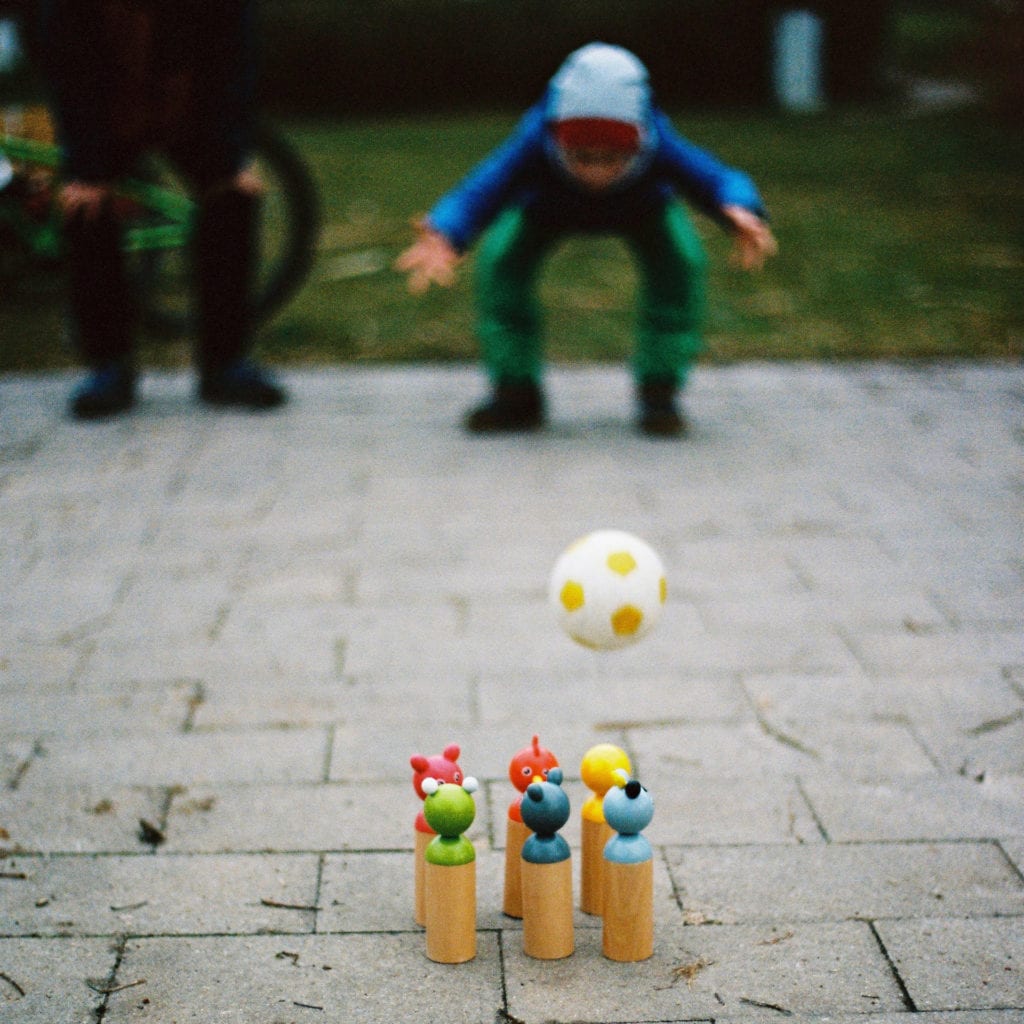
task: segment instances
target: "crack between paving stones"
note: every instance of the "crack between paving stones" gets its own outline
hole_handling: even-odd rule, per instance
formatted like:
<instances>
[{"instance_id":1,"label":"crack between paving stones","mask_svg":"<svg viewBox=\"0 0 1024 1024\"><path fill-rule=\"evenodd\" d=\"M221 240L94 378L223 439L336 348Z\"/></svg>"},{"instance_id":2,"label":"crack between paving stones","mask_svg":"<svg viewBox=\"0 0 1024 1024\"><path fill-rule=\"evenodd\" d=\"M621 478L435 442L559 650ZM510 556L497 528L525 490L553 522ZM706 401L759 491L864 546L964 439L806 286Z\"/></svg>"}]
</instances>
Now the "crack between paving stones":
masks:
<instances>
[{"instance_id":1,"label":"crack between paving stones","mask_svg":"<svg viewBox=\"0 0 1024 1024\"><path fill-rule=\"evenodd\" d=\"M966 735L975 737L998 731L1024 719L1024 709L1020 709L1008 715L984 721L973 727L964 730Z\"/></svg>"},{"instance_id":2,"label":"crack between paving stones","mask_svg":"<svg viewBox=\"0 0 1024 1024\"><path fill-rule=\"evenodd\" d=\"M200 706L205 703L206 697L205 688L203 682L197 680L194 684L190 695L187 702L185 719L182 724L181 731L184 734L191 733L195 727L195 720L196 714Z\"/></svg>"},{"instance_id":3,"label":"crack between paving stones","mask_svg":"<svg viewBox=\"0 0 1024 1024\"><path fill-rule=\"evenodd\" d=\"M827 844L831 844L832 840L823 822L819 816L808 794L806 793L802 779L798 778L794 780L797 791L804 803L821 836Z\"/></svg>"},{"instance_id":4,"label":"crack between paving stones","mask_svg":"<svg viewBox=\"0 0 1024 1024\"><path fill-rule=\"evenodd\" d=\"M313 916L312 934L319 934L319 914L322 906L321 899L323 876L326 854L321 852L318 857L316 878L314 890L313 909Z\"/></svg>"},{"instance_id":5,"label":"crack between paving stones","mask_svg":"<svg viewBox=\"0 0 1024 1024\"><path fill-rule=\"evenodd\" d=\"M1024 869L1020 868L1010 854L1005 848L1000 840L996 839L991 841L999 851L1007 862L1012 872L1024 883Z\"/></svg>"},{"instance_id":6,"label":"crack between paving stones","mask_svg":"<svg viewBox=\"0 0 1024 1024\"><path fill-rule=\"evenodd\" d=\"M128 939L127 935L119 935L116 942L114 963L105 980L97 987L93 986L86 978L86 985L93 991L103 995L99 1005L94 1009L96 1024L102 1024L107 1012L110 996L115 988L115 981L125 954Z\"/></svg>"},{"instance_id":7,"label":"crack between paving stones","mask_svg":"<svg viewBox=\"0 0 1024 1024\"><path fill-rule=\"evenodd\" d=\"M841 624L832 623L835 634L850 653L858 665L869 677L874 678L875 674L871 665L857 645L853 638L849 633Z\"/></svg>"},{"instance_id":8,"label":"crack between paving stones","mask_svg":"<svg viewBox=\"0 0 1024 1024\"><path fill-rule=\"evenodd\" d=\"M759 709L755 709L755 714L758 724L764 733L770 738L781 744L820 761L822 756L815 750L807 746L797 739L783 732L772 725Z\"/></svg>"},{"instance_id":9,"label":"crack between paving stones","mask_svg":"<svg viewBox=\"0 0 1024 1024\"><path fill-rule=\"evenodd\" d=\"M10 791L17 790L22 780L36 759L45 756L45 750L41 740L35 740L29 753L25 759L19 764L8 781L6 788Z\"/></svg>"},{"instance_id":10,"label":"crack between paving stones","mask_svg":"<svg viewBox=\"0 0 1024 1024\"><path fill-rule=\"evenodd\" d=\"M24 998L26 994L25 989L13 978L2 971L0 971L0 982L6 983L17 995L18 999Z\"/></svg>"},{"instance_id":11,"label":"crack between paving stones","mask_svg":"<svg viewBox=\"0 0 1024 1024\"><path fill-rule=\"evenodd\" d=\"M875 921L866 921L866 922L891 972L900 994L905 1007L910 1012L915 1013L919 1012L917 1007L903 979L880 934L877 929Z\"/></svg>"},{"instance_id":12,"label":"crack between paving stones","mask_svg":"<svg viewBox=\"0 0 1024 1024\"><path fill-rule=\"evenodd\" d=\"M327 726L325 748L323 758L322 773L320 781L321 784L331 782L330 774L332 769L333 751L336 739L336 734L337 726L332 724Z\"/></svg>"},{"instance_id":13,"label":"crack between paving stones","mask_svg":"<svg viewBox=\"0 0 1024 1024\"><path fill-rule=\"evenodd\" d=\"M504 932L499 929L497 933L497 948L501 996L501 1005L498 1009L495 1016L495 1024L512 1024L515 1020L508 1012L508 996L506 976L504 941Z\"/></svg>"},{"instance_id":14,"label":"crack between paving stones","mask_svg":"<svg viewBox=\"0 0 1024 1024\"><path fill-rule=\"evenodd\" d=\"M680 912L684 914L685 921L685 910L681 888L677 883L675 875L671 869L668 857L668 848L663 846L658 848L659 855L667 873L670 883L672 896Z\"/></svg>"}]
</instances>

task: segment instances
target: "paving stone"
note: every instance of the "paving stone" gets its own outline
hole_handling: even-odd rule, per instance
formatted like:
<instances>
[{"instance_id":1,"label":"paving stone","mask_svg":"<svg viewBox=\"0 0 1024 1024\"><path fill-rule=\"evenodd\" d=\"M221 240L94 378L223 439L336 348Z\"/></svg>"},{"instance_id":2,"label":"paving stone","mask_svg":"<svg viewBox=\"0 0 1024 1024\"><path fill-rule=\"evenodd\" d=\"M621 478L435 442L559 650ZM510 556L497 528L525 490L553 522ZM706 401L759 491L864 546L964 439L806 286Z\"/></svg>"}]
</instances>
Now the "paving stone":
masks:
<instances>
[{"instance_id":1,"label":"paving stone","mask_svg":"<svg viewBox=\"0 0 1024 1024\"><path fill-rule=\"evenodd\" d=\"M992 843L902 843L839 845L738 847L668 851L669 863L685 906L719 922L826 920L926 917L940 913L955 916L987 916L1001 912L1024 913L1024 881L1007 863L1000 850Z\"/></svg>"},{"instance_id":2,"label":"paving stone","mask_svg":"<svg viewBox=\"0 0 1024 1024\"><path fill-rule=\"evenodd\" d=\"M920 737L943 768L971 778L982 779L989 773L1000 775L1024 774L1024 706L1000 718L980 723L973 722L967 727L950 721L938 722L933 718L918 725Z\"/></svg>"},{"instance_id":3,"label":"paving stone","mask_svg":"<svg viewBox=\"0 0 1024 1024\"><path fill-rule=\"evenodd\" d=\"M191 372L146 372L137 414L85 429L64 416L73 373L4 376L0 389L0 783L0 994L23 1020L82 1019L287 1021L304 1019L613 1022L715 1020L897 1024L917 1008L933 1024L1010 1024L1024 1013L1017 967L1024 869L1022 577L1020 556L1021 366L1008 364L759 364L702 368L686 399L695 429L679 444L656 444L633 433L630 377L624 366L551 367L552 427L536 436L479 439L459 430L459 416L487 387L477 366L289 368L294 401L271 417L230 416L196 407ZM565 827L578 891L582 754L597 741L622 745L654 796L656 955L645 964L614 965L600 955L601 920L575 912L577 954L554 964L524 958L520 923L501 914L509 758L536 733L562 760L572 813ZM408 757L453 743L481 785L470 836L477 850L479 958L459 968L431 965L411 915L413 794ZM557 630L546 597L549 569L570 540L605 525L630 530L654 545L666 565L670 599L656 631L618 653L585 651ZM30 1007L16 986L38 977L45 1002ZM160 829L162 845L141 842L140 819Z\"/></svg>"},{"instance_id":4,"label":"paving stone","mask_svg":"<svg viewBox=\"0 0 1024 1024\"><path fill-rule=\"evenodd\" d=\"M411 851L398 853L368 853L332 854L325 857L321 885L321 910L317 918L317 932L322 933L345 932L395 932L417 928L414 919L414 859ZM504 856L502 852L490 851L476 842L477 928L494 930L514 923L502 914ZM583 915L578 915L580 925L587 923Z\"/></svg>"},{"instance_id":5,"label":"paving stone","mask_svg":"<svg viewBox=\"0 0 1024 1024\"><path fill-rule=\"evenodd\" d=\"M7 935L83 935L311 932L314 924L314 910L315 905L318 858L314 855L284 856L230 855L195 858L161 854L133 856L78 856L44 857L20 856L6 860L3 873L25 877L0 879L3 929Z\"/></svg>"},{"instance_id":6,"label":"paving stone","mask_svg":"<svg viewBox=\"0 0 1024 1024\"><path fill-rule=\"evenodd\" d=\"M143 732L180 729L188 719L189 707L196 690L196 682L189 680L173 680L145 687L137 687L129 683L90 690L32 687L6 702L3 719L0 723L0 734L22 734L40 738L104 736L112 733Z\"/></svg>"},{"instance_id":7,"label":"paving stone","mask_svg":"<svg viewBox=\"0 0 1024 1024\"><path fill-rule=\"evenodd\" d=\"M104 988L116 962L116 950L110 940L70 938L53 939L39 938L4 939L0 953L0 1017L21 1024L81 1024L92 1019L103 998L96 990Z\"/></svg>"},{"instance_id":8,"label":"paving stone","mask_svg":"<svg viewBox=\"0 0 1024 1024\"><path fill-rule=\"evenodd\" d=\"M1024 987L1024 917L1012 917L987 920L982 917L967 919L936 917L913 920L878 922L879 934L917 1009L921 1011L1018 1007Z\"/></svg>"},{"instance_id":9,"label":"paving stone","mask_svg":"<svg viewBox=\"0 0 1024 1024\"><path fill-rule=\"evenodd\" d=\"M842 772L855 779L870 779L932 773L935 767L912 732L900 722L864 723L808 720L776 726L766 718L761 721L730 725L707 724L663 727L638 725L626 731L629 748L637 752L635 770L649 776L683 772L725 778L747 777L752 774L791 776L821 771Z\"/></svg>"},{"instance_id":10,"label":"paving stone","mask_svg":"<svg viewBox=\"0 0 1024 1024\"><path fill-rule=\"evenodd\" d=\"M0 695L9 695L4 699L5 709L9 707L23 694L40 685L40 681L45 681L46 686L57 689L66 687L83 655L80 647L72 644L61 645L41 644L19 644L7 637L0 659Z\"/></svg>"},{"instance_id":11,"label":"paving stone","mask_svg":"<svg viewBox=\"0 0 1024 1024\"><path fill-rule=\"evenodd\" d=\"M1013 1008L1003 1010L975 1010L929 1013L918 1017L926 1024L1019 1024L1019 1011ZM810 1017L797 1015L786 1019L792 1024L822 1024L825 1019L831 1024L865 1024L865 1020L873 1024L908 1024L907 1012L872 1014L866 1018L864 1015L829 1014L824 1018L818 1015Z\"/></svg>"},{"instance_id":12,"label":"paving stone","mask_svg":"<svg viewBox=\"0 0 1024 1024\"><path fill-rule=\"evenodd\" d=\"M856 650L870 671L878 675L889 673L904 674L911 669L916 672L932 671L944 675L954 668L971 674L1000 669L1005 665L1020 663L1024 657L1024 638L1016 627L1003 630L976 631L970 628L919 634L912 633L864 635L856 638Z\"/></svg>"},{"instance_id":13,"label":"paving stone","mask_svg":"<svg viewBox=\"0 0 1024 1024\"><path fill-rule=\"evenodd\" d=\"M324 729L310 729L120 736L103 739L48 739L42 746L42 752L33 759L22 783L26 790L59 785L71 778L88 785L170 786L212 782L315 781L323 776L327 738Z\"/></svg>"},{"instance_id":14,"label":"paving stone","mask_svg":"<svg viewBox=\"0 0 1024 1024\"><path fill-rule=\"evenodd\" d=\"M656 845L692 845L705 846L785 843L819 843L825 841L798 785L792 780L778 777L725 779L675 771L642 773L640 777L655 801L655 817L644 833Z\"/></svg>"},{"instance_id":15,"label":"paving stone","mask_svg":"<svg viewBox=\"0 0 1024 1024\"><path fill-rule=\"evenodd\" d=\"M418 801L412 788L410 779L404 782L372 782L324 784L236 785L190 785L174 793L167 816L165 831L167 852L271 851L275 852L362 849L411 849L414 841L412 823L418 810Z\"/></svg>"},{"instance_id":16,"label":"paving stone","mask_svg":"<svg viewBox=\"0 0 1024 1024\"><path fill-rule=\"evenodd\" d=\"M143 683L151 683L173 678L195 680L203 684L225 681L238 684L254 679L265 681L276 680L283 684L295 675L286 669L271 651L251 643L226 641L220 637L196 641L186 645L176 645L142 635L117 643L106 643L89 651L76 678L82 688L101 689L109 685L111 680L133 680ZM315 678L323 678L323 672L309 675Z\"/></svg>"},{"instance_id":17,"label":"paving stone","mask_svg":"<svg viewBox=\"0 0 1024 1024\"><path fill-rule=\"evenodd\" d=\"M913 674L883 676L877 680L878 686L891 693L894 705L907 719L931 728L952 722L967 736L985 734L1013 724L1016 718L1024 714L1024 695L1017 693L1001 670L951 675L928 670Z\"/></svg>"},{"instance_id":18,"label":"paving stone","mask_svg":"<svg viewBox=\"0 0 1024 1024\"><path fill-rule=\"evenodd\" d=\"M433 964L424 956L424 940L421 934L241 937L172 939L160 938L129 941L117 975L122 984L145 977L145 985L111 995L103 1021L113 1024L136 1020L237 1022L241 1024L268 1024L315 1019L317 1014L358 1024L392 1024L396 1021L445 1024L452 1020L474 1024L492 1024L502 1003L502 966L496 935L479 935L476 959L459 966Z\"/></svg>"},{"instance_id":19,"label":"paving stone","mask_svg":"<svg viewBox=\"0 0 1024 1024\"><path fill-rule=\"evenodd\" d=\"M1009 779L1005 788L994 782L978 782L959 776L924 775L885 782L857 784L840 777L808 776L802 780L802 788L830 839L836 842L892 840L933 840L978 839L988 836L1008 836L1024 834L1024 778Z\"/></svg>"},{"instance_id":20,"label":"paving stone","mask_svg":"<svg viewBox=\"0 0 1024 1024\"><path fill-rule=\"evenodd\" d=\"M0 738L0 782L5 788L10 788L17 784L34 754L34 743L30 740L23 737L13 737L5 739Z\"/></svg>"},{"instance_id":21,"label":"paving stone","mask_svg":"<svg viewBox=\"0 0 1024 1024\"><path fill-rule=\"evenodd\" d=\"M503 725L521 720L524 714L520 703L509 697L521 693L526 701L539 692L539 685L557 692L559 717L577 720L588 719L603 727L618 729L639 723L736 721L751 718L750 704L733 674L690 676L680 672L669 675L633 674L606 662L593 660L589 672L553 675L550 671L541 678L485 671L478 679L476 691L480 720L489 725Z\"/></svg>"},{"instance_id":22,"label":"paving stone","mask_svg":"<svg viewBox=\"0 0 1024 1024\"><path fill-rule=\"evenodd\" d=\"M1024 877L1024 839L1012 839L1008 840L1004 840L1001 844L1020 874Z\"/></svg>"},{"instance_id":23,"label":"paving stone","mask_svg":"<svg viewBox=\"0 0 1024 1024\"><path fill-rule=\"evenodd\" d=\"M575 721L558 714L557 695L544 706L556 712L540 724L530 711L531 700L547 700L545 692L534 687L510 698L519 699L526 708L518 724L453 728L436 726L430 717L421 723L413 716L403 726L368 724L361 728L346 724L335 729L330 777L332 781L383 780L403 780L411 786L410 755L417 753L434 754L453 741L461 746L460 763L466 772L480 780L493 779L507 780L509 761L516 752L530 744L532 735L538 734L542 745L554 752L570 778L578 773L578 765L586 751L598 743L624 744L624 731Z\"/></svg>"},{"instance_id":24,"label":"paving stone","mask_svg":"<svg viewBox=\"0 0 1024 1024\"><path fill-rule=\"evenodd\" d=\"M140 820L158 821L164 798L162 791L119 787L83 786L67 784L42 793L22 790L0 791L0 824L5 834L0 840L0 846L14 852L46 853L137 852L146 849L139 839Z\"/></svg>"},{"instance_id":25,"label":"paving stone","mask_svg":"<svg viewBox=\"0 0 1024 1024\"><path fill-rule=\"evenodd\" d=\"M95 631L115 607L125 574L115 567L94 571L76 571L72 569L56 577L49 569L37 567L20 582L16 601L0 596L0 615L6 624L6 632L18 642L26 644L65 644Z\"/></svg>"},{"instance_id":26,"label":"paving stone","mask_svg":"<svg viewBox=\"0 0 1024 1024\"><path fill-rule=\"evenodd\" d=\"M213 677L201 684L191 719L191 727L203 732L250 727L261 728L291 728L344 722L354 700L366 700L371 696L352 678L322 680L293 676L287 679L266 680L251 676L247 678Z\"/></svg>"},{"instance_id":27,"label":"paving stone","mask_svg":"<svg viewBox=\"0 0 1024 1024\"><path fill-rule=\"evenodd\" d=\"M849 922L829 924L795 924L783 927L679 927L656 932L654 957L638 964L615 964L601 957L601 935L597 930L580 933L576 954L561 961L532 961L507 942L504 947L509 1013L526 1024L573 1019L582 1012L593 1021L767 1020L793 1013L861 1013L902 1008L902 1000L895 981L865 923Z\"/></svg>"},{"instance_id":28,"label":"paving stone","mask_svg":"<svg viewBox=\"0 0 1024 1024\"><path fill-rule=\"evenodd\" d=\"M876 680L861 672L838 674L800 674L789 672L743 674L743 687L757 711L767 719L784 723L805 720L837 719L872 722L887 719L891 721L905 716L905 704L889 681Z\"/></svg>"},{"instance_id":29,"label":"paving stone","mask_svg":"<svg viewBox=\"0 0 1024 1024\"><path fill-rule=\"evenodd\" d=\"M396 852L355 852L347 854L329 854L324 858L320 894L320 912L317 916L317 933L395 931L414 928L414 863L411 851ZM476 841L477 930L520 929L521 922L503 914L505 855L504 849L490 849L485 843ZM668 921L679 916L671 878L659 857L654 864L654 895L657 919ZM579 911L580 871L578 844L574 844L572 859L574 930L600 929L600 918ZM521 946L521 935L507 940Z\"/></svg>"},{"instance_id":30,"label":"paving stone","mask_svg":"<svg viewBox=\"0 0 1024 1024\"><path fill-rule=\"evenodd\" d=\"M699 611L710 632L730 634L735 631L750 632L792 628L795 623L803 623L808 629L838 626L845 630L905 628L908 622L918 629L945 626L947 619L925 594L917 590L897 591L887 588L879 594L866 590L862 596L856 597L848 593L826 596L814 591L774 597L771 601L747 599L707 600L698 602Z\"/></svg>"}]
</instances>

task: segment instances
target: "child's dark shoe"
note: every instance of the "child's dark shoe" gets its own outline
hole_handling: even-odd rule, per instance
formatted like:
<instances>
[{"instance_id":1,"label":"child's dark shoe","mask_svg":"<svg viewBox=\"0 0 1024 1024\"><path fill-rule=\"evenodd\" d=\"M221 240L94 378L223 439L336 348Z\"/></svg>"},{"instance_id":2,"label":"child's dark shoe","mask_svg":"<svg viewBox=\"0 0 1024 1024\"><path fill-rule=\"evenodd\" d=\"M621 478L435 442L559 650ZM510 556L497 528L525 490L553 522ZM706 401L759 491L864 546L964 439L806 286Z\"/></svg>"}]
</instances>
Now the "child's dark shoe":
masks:
<instances>
[{"instance_id":1,"label":"child's dark shoe","mask_svg":"<svg viewBox=\"0 0 1024 1024\"><path fill-rule=\"evenodd\" d=\"M287 397L285 390L278 384L269 371L248 360L239 360L219 370L205 372L200 378L199 395L201 400L211 405L240 407L251 410L262 410L274 408L284 403Z\"/></svg>"},{"instance_id":2,"label":"child's dark shoe","mask_svg":"<svg viewBox=\"0 0 1024 1024\"><path fill-rule=\"evenodd\" d=\"M133 368L119 361L95 368L72 394L69 406L72 417L81 420L96 420L120 414L134 406L137 375Z\"/></svg>"},{"instance_id":3,"label":"child's dark shoe","mask_svg":"<svg viewBox=\"0 0 1024 1024\"><path fill-rule=\"evenodd\" d=\"M677 402L677 388L673 382L653 380L643 382L639 388L639 407L638 426L641 432L650 436L665 437L681 436L688 431L688 423Z\"/></svg>"},{"instance_id":4,"label":"child's dark shoe","mask_svg":"<svg viewBox=\"0 0 1024 1024\"><path fill-rule=\"evenodd\" d=\"M545 420L545 403L540 387L535 381L499 381L488 401L470 411L465 420L466 429L474 433L517 432L533 431L542 427Z\"/></svg>"}]
</instances>

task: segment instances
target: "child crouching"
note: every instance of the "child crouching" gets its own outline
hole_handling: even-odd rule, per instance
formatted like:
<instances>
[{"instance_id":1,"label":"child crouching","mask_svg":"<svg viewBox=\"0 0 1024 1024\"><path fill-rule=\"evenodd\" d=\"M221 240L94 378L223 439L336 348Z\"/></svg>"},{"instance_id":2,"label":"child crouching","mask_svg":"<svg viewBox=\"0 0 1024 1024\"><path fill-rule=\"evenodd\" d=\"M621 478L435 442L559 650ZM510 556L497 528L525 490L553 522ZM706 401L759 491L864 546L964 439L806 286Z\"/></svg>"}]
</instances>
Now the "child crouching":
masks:
<instances>
[{"instance_id":1,"label":"child crouching","mask_svg":"<svg viewBox=\"0 0 1024 1024\"><path fill-rule=\"evenodd\" d=\"M646 68L632 53L616 46L593 42L570 55L551 81L542 99L525 113L514 132L435 205L421 225L418 239L399 257L395 267L409 273L409 288L415 293L453 283L458 261L486 229L477 260L478 329L483 361L493 389L487 401L467 414L466 427L473 432L524 431L542 427L546 413L542 382L543 353L535 284L543 259L567 235L607 233L622 237L637 260L640 292L637 334L632 363L638 402L638 428L650 435L678 435L687 427L677 398L702 347L700 331L705 302L705 260L702 245L679 198L683 197L735 234L735 261L745 269L759 269L777 249L758 191L748 176L725 165L682 138L652 101Z\"/></svg>"}]
</instances>

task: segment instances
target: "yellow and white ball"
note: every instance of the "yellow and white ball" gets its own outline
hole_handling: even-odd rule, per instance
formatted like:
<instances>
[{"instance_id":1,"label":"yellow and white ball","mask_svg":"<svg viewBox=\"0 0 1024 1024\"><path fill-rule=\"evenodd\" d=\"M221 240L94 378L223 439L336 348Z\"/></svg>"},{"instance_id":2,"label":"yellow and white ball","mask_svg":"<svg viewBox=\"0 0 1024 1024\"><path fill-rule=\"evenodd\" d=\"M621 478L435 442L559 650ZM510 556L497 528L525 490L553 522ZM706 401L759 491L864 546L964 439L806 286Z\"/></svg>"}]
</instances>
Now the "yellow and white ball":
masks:
<instances>
[{"instance_id":1,"label":"yellow and white ball","mask_svg":"<svg viewBox=\"0 0 1024 1024\"><path fill-rule=\"evenodd\" d=\"M621 648L637 641L650 632L658 620L667 596L667 584L662 562L652 548L636 536L620 530L599 530L584 536L569 546L556 561L549 582L549 601L561 626L570 637L584 646L603 650Z\"/></svg>"}]
</instances>

